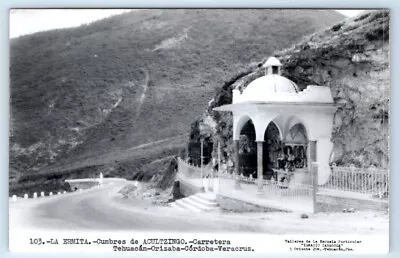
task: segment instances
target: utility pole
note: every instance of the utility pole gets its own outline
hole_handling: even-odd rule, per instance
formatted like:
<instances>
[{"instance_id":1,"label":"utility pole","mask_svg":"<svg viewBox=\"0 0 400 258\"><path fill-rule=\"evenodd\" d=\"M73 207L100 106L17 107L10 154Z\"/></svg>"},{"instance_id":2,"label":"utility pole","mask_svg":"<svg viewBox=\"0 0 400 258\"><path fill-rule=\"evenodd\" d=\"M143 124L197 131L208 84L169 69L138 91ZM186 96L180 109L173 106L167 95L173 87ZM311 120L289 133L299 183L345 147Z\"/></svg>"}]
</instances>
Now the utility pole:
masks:
<instances>
[{"instance_id":1,"label":"utility pole","mask_svg":"<svg viewBox=\"0 0 400 258\"><path fill-rule=\"evenodd\" d=\"M202 139L200 140L201 144L201 150L200 161L201 175L202 180L203 178L203 148L204 140Z\"/></svg>"},{"instance_id":2,"label":"utility pole","mask_svg":"<svg viewBox=\"0 0 400 258\"><path fill-rule=\"evenodd\" d=\"M218 160L218 168L217 172L218 178L220 177L221 163L221 145L219 140L218 143L218 153L217 151L218 155L217 153L218 158L217 156Z\"/></svg>"}]
</instances>

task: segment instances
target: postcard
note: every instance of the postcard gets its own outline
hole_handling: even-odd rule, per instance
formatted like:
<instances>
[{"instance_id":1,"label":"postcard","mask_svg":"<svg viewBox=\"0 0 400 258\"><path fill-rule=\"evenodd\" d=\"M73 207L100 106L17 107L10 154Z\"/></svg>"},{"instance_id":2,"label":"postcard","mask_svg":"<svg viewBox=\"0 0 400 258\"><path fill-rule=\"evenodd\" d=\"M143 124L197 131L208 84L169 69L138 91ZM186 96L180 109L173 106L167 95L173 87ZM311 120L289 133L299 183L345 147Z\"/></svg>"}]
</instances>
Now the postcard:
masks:
<instances>
[{"instance_id":1,"label":"postcard","mask_svg":"<svg viewBox=\"0 0 400 258\"><path fill-rule=\"evenodd\" d=\"M108 252L212 254L240 253L248 255L263 253L380 254L389 252L389 184L390 26L390 9L345 10L327 9L11 9L10 14L10 68L9 187L9 251L14 252Z\"/></svg>"}]
</instances>

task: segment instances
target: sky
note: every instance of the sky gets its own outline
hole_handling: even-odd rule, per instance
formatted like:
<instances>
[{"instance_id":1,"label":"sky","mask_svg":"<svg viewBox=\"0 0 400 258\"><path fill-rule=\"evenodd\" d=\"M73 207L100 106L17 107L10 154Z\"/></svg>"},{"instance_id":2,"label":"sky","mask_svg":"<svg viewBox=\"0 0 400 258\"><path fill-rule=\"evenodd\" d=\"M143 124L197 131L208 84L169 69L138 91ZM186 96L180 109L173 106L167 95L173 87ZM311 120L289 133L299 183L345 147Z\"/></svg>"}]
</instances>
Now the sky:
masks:
<instances>
[{"instance_id":1,"label":"sky","mask_svg":"<svg viewBox=\"0 0 400 258\"><path fill-rule=\"evenodd\" d=\"M365 10L336 10L346 16L351 17L358 15L361 12Z\"/></svg>"},{"instance_id":2,"label":"sky","mask_svg":"<svg viewBox=\"0 0 400 258\"><path fill-rule=\"evenodd\" d=\"M120 14L129 11L129 9L14 9L10 11L10 29L9 34L11 39L22 35L31 34L36 32L54 29L74 27L85 24L114 15Z\"/></svg>"},{"instance_id":3,"label":"sky","mask_svg":"<svg viewBox=\"0 0 400 258\"><path fill-rule=\"evenodd\" d=\"M128 9L14 9L10 11L10 38L14 38L22 35L31 34L36 32L54 29L74 27L85 24L114 15L120 14L132 10ZM359 14L362 10L336 10L349 17Z\"/></svg>"}]
</instances>

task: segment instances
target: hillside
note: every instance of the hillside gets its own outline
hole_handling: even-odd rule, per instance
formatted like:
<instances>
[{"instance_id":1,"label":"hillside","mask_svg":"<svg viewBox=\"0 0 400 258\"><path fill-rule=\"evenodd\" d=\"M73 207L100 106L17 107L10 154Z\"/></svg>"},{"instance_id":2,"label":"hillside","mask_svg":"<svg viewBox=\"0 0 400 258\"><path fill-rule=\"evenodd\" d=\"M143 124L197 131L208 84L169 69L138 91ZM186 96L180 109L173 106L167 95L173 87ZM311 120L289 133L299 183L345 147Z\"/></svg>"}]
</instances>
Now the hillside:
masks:
<instances>
[{"instance_id":1,"label":"hillside","mask_svg":"<svg viewBox=\"0 0 400 258\"><path fill-rule=\"evenodd\" d=\"M282 70L284 76L294 81L302 90L308 85L320 85L329 86L336 103L339 107L334 118L334 128L332 138L334 146L332 161L340 165L347 165L388 167L389 161L389 104L390 100L389 33L389 11L382 10L364 13L357 17L341 22L322 31L311 35L292 47L275 53L275 55L283 64ZM235 75L222 86L220 90L210 102L208 110L198 122L204 129L199 132L214 141L220 139L225 153L232 153L232 116L226 113L222 114L211 109L232 102L232 89L237 88L244 89L251 81L265 74L261 66L269 56L265 56L258 64L252 64L244 71Z\"/></svg>"},{"instance_id":2,"label":"hillside","mask_svg":"<svg viewBox=\"0 0 400 258\"><path fill-rule=\"evenodd\" d=\"M90 165L90 157L103 157L109 153L122 153L127 149L141 144L187 133L191 121L204 112L204 108L219 86L248 64L279 49L287 48L307 35L342 20L343 16L332 10L143 10L126 13L76 28L42 32L10 40L10 167L13 171L13 178L18 178L18 173L42 172L50 163L64 169L80 164Z\"/></svg>"}]
</instances>

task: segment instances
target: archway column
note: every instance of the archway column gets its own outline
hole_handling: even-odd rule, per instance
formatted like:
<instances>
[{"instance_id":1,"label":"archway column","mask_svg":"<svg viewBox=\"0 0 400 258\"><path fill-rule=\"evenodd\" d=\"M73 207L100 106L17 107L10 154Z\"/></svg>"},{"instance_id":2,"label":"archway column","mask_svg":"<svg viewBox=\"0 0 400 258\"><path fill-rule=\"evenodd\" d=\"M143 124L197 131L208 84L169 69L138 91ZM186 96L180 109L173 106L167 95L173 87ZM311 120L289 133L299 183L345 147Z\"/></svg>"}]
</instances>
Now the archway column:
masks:
<instances>
[{"instance_id":1,"label":"archway column","mask_svg":"<svg viewBox=\"0 0 400 258\"><path fill-rule=\"evenodd\" d=\"M314 141L310 140L309 139L307 148L308 150L307 160L308 166L306 166L310 169L311 169L311 165L312 163L317 161L317 149L316 144L317 146L317 141Z\"/></svg>"},{"instance_id":2,"label":"archway column","mask_svg":"<svg viewBox=\"0 0 400 258\"><path fill-rule=\"evenodd\" d=\"M307 160L308 182L311 184L313 181L313 165L317 160L317 141L311 140L309 140L307 146Z\"/></svg>"},{"instance_id":3,"label":"archway column","mask_svg":"<svg viewBox=\"0 0 400 258\"><path fill-rule=\"evenodd\" d=\"M234 188L237 189L241 189L240 180L240 172L239 155L239 140L237 139L238 140L234 140L234 163L235 173L234 173L235 178L234 182L235 180Z\"/></svg>"},{"instance_id":4,"label":"archway column","mask_svg":"<svg viewBox=\"0 0 400 258\"><path fill-rule=\"evenodd\" d=\"M331 174L331 170L329 164L330 160L330 156L333 148L333 144L330 139L330 138L326 137L323 137L319 138L316 144L316 153L318 165L318 184L321 185L325 183L329 180L329 175Z\"/></svg>"},{"instance_id":5,"label":"archway column","mask_svg":"<svg viewBox=\"0 0 400 258\"><path fill-rule=\"evenodd\" d=\"M258 192L259 194L263 193L263 141L256 141L257 143L257 186Z\"/></svg>"}]
</instances>

